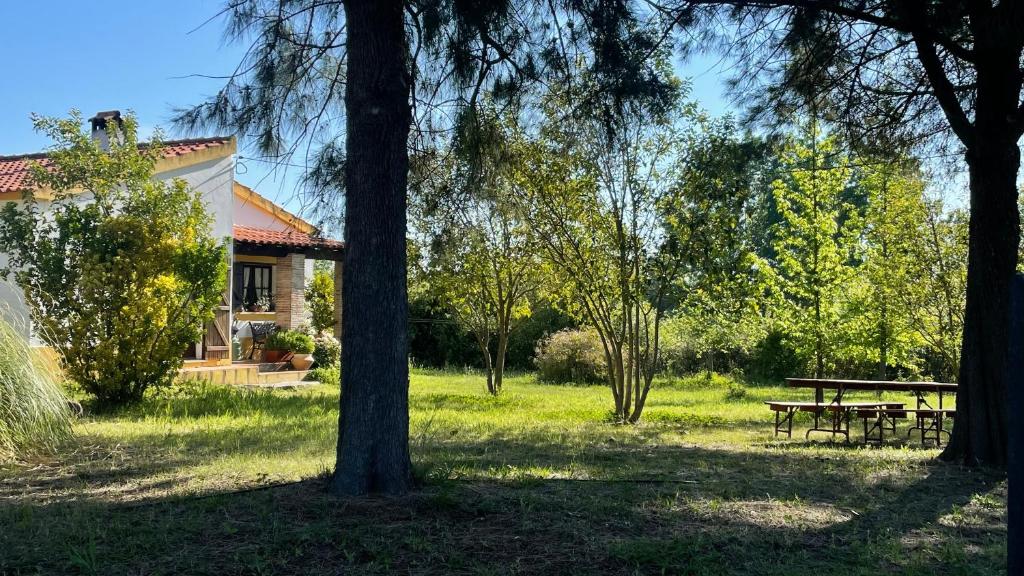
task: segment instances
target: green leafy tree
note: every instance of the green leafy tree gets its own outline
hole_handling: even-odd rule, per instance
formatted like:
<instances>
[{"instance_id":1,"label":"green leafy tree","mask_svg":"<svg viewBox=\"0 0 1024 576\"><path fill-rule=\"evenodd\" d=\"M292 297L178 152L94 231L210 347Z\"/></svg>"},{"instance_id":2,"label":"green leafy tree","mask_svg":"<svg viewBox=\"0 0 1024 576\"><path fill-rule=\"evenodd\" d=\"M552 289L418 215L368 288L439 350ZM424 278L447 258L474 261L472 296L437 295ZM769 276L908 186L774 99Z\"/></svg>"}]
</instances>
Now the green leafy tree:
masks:
<instances>
[{"instance_id":1,"label":"green leafy tree","mask_svg":"<svg viewBox=\"0 0 1024 576\"><path fill-rule=\"evenodd\" d=\"M747 350L755 343L761 331L761 305L766 295L765 276L760 270L753 237L758 233L756 215L758 196L765 188L768 148L763 142L742 134L731 118L716 120L699 117L684 139L683 152L685 159L679 176L677 193L666 196L659 207L666 237L665 249L681 259L682 272L677 277L673 296L678 300L677 309L678 323L690 345L703 356L709 377L714 369L716 356L728 350Z\"/></svg>"},{"instance_id":2,"label":"green leafy tree","mask_svg":"<svg viewBox=\"0 0 1024 576\"><path fill-rule=\"evenodd\" d=\"M681 267L679 250L670 250L656 210L672 195L677 193L683 139L679 126L671 121L675 114L693 116L695 107L679 98L670 109L657 112L629 105L611 130L605 123L580 119L567 123L560 112L579 96L570 88L553 92L546 103L547 118L540 137L524 145L517 160L518 186L524 191L521 210L534 227L553 272L552 285L570 311L599 333L604 350L608 383L613 397L615 419L628 424L640 420L659 362L661 322L668 307L670 292Z\"/></svg>"},{"instance_id":3,"label":"green leafy tree","mask_svg":"<svg viewBox=\"0 0 1024 576\"><path fill-rule=\"evenodd\" d=\"M822 377L835 369L848 319L844 309L847 301L845 294L856 274L851 264L860 224L855 209L844 200L844 193L850 181L851 171L834 138L819 136L816 122L812 121L804 126L802 137L787 142L782 153L782 165L785 175L772 183L775 202L782 218L775 231L776 275L779 288L785 299L784 308L788 334L800 354L809 361L809 367L815 377Z\"/></svg>"},{"instance_id":4,"label":"green leafy tree","mask_svg":"<svg viewBox=\"0 0 1024 576\"><path fill-rule=\"evenodd\" d=\"M964 329L968 250L969 216L965 209L946 210L941 201L927 201L925 205L924 219L919 224L909 248L906 275L911 281L895 292L898 302L909 312L912 328L925 345L929 370L934 378L944 381L954 381L959 373L962 335Z\"/></svg>"},{"instance_id":5,"label":"green leafy tree","mask_svg":"<svg viewBox=\"0 0 1024 576\"><path fill-rule=\"evenodd\" d=\"M474 336L483 358L487 376L487 390L494 395L501 393L509 337L521 321L531 315L530 299L540 283L540 263L528 226L517 220L506 203L485 200L464 211L458 239L452 238L440 245L432 261L431 286L459 320Z\"/></svg>"},{"instance_id":6,"label":"green leafy tree","mask_svg":"<svg viewBox=\"0 0 1024 576\"><path fill-rule=\"evenodd\" d=\"M139 400L149 387L168 385L177 374L186 346L199 340L205 323L211 320L226 283L226 248L210 234L212 221L198 194L190 190L183 180L164 182L153 180L154 167L161 150L157 141L141 148L136 138L136 121L131 117L109 129L109 150L105 150L82 129L82 117L76 111L67 119L34 118L35 128L55 141L45 166L36 162L31 171L32 188L53 194L53 202L45 203L30 194L22 204L7 203L0 214L0 240L10 255L4 272L22 288L37 330L59 353L69 377L102 402L116 404Z\"/></svg>"},{"instance_id":7,"label":"green leafy tree","mask_svg":"<svg viewBox=\"0 0 1024 576\"><path fill-rule=\"evenodd\" d=\"M864 289L860 300L862 327L860 343L869 353L866 357L877 364L877 378L887 380L890 366L911 367L914 363L914 351L921 339L913 328L912 309L900 305L900 294L913 288L917 280L912 274L914 263L914 245L920 242L920 234L926 219L923 180L907 159L884 162L869 159L858 177L858 185L865 191L867 200L864 210L862 263L858 271Z\"/></svg>"},{"instance_id":8,"label":"green leafy tree","mask_svg":"<svg viewBox=\"0 0 1024 576\"><path fill-rule=\"evenodd\" d=\"M325 267L317 266L312 277L305 290L304 297L310 312L310 324L316 333L332 332L335 325L334 281L332 272Z\"/></svg>"},{"instance_id":9,"label":"green leafy tree","mask_svg":"<svg viewBox=\"0 0 1024 576\"><path fill-rule=\"evenodd\" d=\"M530 226L517 211L513 197L521 193L505 166L507 161L499 150L488 150L486 154L475 153L473 158L459 158L459 150L449 145L449 149L438 153L421 155L414 173L422 177L416 178L417 201L413 212L413 225L431 247L428 281L435 295L473 336L483 359L489 393L496 395L501 392L509 343L512 333L531 313L531 298L536 296L543 279L543 262L538 255L540 247ZM514 117L503 118L489 105L478 110L479 127L512 137L516 128Z\"/></svg>"}]
</instances>

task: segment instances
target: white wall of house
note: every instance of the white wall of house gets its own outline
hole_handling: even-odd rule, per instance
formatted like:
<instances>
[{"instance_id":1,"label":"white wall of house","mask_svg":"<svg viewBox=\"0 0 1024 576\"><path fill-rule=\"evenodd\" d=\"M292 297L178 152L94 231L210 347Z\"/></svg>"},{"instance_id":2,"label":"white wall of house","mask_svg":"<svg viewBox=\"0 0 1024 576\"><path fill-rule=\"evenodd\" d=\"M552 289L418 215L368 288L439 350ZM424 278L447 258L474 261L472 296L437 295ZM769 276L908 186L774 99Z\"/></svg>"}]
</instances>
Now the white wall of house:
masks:
<instances>
[{"instance_id":1,"label":"white wall of house","mask_svg":"<svg viewBox=\"0 0 1024 576\"><path fill-rule=\"evenodd\" d=\"M234 194L234 212L235 224L277 231L286 231L294 229L288 222L269 213L265 210L242 198Z\"/></svg>"},{"instance_id":2,"label":"white wall of house","mask_svg":"<svg viewBox=\"0 0 1024 576\"><path fill-rule=\"evenodd\" d=\"M234 220L233 211L234 206L233 199L234 166L235 168L234 155L159 173L155 177L161 180L168 180L179 178L187 182L192 189L199 191L208 210L214 217L213 234L216 238L231 237Z\"/></svg>"},{"instance_id":3,"label":"white wall of house","mask_svg":"<svg viewBox=\"0 0 1024 576\"><path fill-rule=\"evenodd\" d=\"M0 316L27 339L31 333L28 309L23 300L23 293L18 287L8 280L0 280ZM0 254L0 266L5 266L8 259L7 255Z\"/></svg>"}]
</instances>

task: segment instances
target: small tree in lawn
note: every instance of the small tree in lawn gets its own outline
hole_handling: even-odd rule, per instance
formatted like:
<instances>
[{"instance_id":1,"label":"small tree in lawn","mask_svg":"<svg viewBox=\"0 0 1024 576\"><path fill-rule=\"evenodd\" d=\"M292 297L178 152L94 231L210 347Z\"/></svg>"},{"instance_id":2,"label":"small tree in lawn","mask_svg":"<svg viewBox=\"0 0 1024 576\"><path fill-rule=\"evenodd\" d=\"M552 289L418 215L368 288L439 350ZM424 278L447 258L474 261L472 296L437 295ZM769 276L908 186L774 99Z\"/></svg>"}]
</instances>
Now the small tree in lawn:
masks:
<instances>
[{"instance_id":1,"label":"small tree in lawn","mask_svg":"<svg viewBox=\"0 0 1024 576\"><path fill-rule=\"evenodd\" d=\"M679 192L679 173L684 149L682 129L670 121L673 113L692 118L693 106L677 98L666 113L652 112L636 105L627 105L611 128L599 121L565 122L560 113L577 97L568 91L551 95L546 107L547 119L538 140L524 144L516 162L523 214L534 228L553 273L552 283L571 312L596 330L604 349L607 382L613 394L615 419L623 423L635 423L640 419L660 360L660 330L671 292L688 248L670 245L658 217L658 208Z\"/></svg>"},{"instance_id":2,"label":"small tree in lawn","mask_svg":"<svg viewBox=\"0 0 1024 576\"><path fill-rule=\"evenodd\" d=\"M47 207L29 194L21 205L8 202L0 213L0 240L11 258L4 272L22 288L39 331L60 354L68 376L103 403L118 404L139 400L148 388L170 384L180 367L186 346L197 341L220 298L226 282L226 249L210 235L212 221L199 196L180 180L163 182L152 179L160 149L157 143L139 148L135 120L129 116L121 126L111 126L108 151L82 131L82 116L74 111L68 119L34 118L35 128L56 142L46 161L32 166L31 183L34 189L52 191L54 201Z\"/></svg>"},{"instance_id":3,"label":"small tree in lawn","mask_svg":"<svg viewBox=\"0 0 1024 576\"><path fill-rule=\"evenodd\" d=\"M450 242L434 260L432 287L460 320L473 333L482 354L487 374L488 391L495 395L501 393L506 353L510 335L520 321L530 315L529 297L537 287L539 263L525 226L511 218L511 211L486 201L473 216L472 224L464 228L458 242Z\"/></svg>"},{"instance_id":4,"label":"small tree in lawn","mask_svg":"<svg viewBox=\"0 0 1024 576\"><path fill-rule=\"evenodd\" d=\"M484 361L488 392L496 396L502 390L505 361L510 336L521 321L531 315L530 297L535 294L542 281L542 261L538 256L539 246L529 224L521 218L512 197L521 193L505 169L505 160L495 153L457 161L458 149L432 162L436 155L423 154L415 164L417 200L413 214L414 225L429 241L431 252L427 276L431 290L473 335ZM492 130L492 135L511 130L488 108L475 118L477 130Z\"/></svg>"}]
</instances>

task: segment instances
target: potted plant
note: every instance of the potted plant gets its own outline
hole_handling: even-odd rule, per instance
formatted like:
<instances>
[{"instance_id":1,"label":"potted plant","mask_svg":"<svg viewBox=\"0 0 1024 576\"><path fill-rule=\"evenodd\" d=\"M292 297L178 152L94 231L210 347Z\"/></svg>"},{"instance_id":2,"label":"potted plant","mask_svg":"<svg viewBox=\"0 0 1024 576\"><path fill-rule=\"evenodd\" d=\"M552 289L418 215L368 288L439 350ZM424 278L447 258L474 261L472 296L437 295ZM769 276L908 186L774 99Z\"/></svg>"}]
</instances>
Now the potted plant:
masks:
<instances>
[{"instance_id":1,"label":"potted plant","mask_svg":"<svg viewBox=\"0 0 1024 576\"><path fill-rule=\"evenodd\" d=\"M271 310L272 302L272 294L264 294L257 299L253 305L253 311L258 312L266 312Z\"/></svg>"},{"instance_id":2,"label":"potted plant","mask_svg":"<svg viewBox=\"0 0 1024 576\"><path fill-rule=\"evenodd\" d=\"M290 358L292 345L291 331L286 330L278 330L268 336L264 345L263 361L269 363L274 363L286 361Z\"/></svg>"},{"instance_id":3,"label":"potted plant","mask_svg":"<svg viewBox=\"0 0 1024 576\"><path fill-rule=\"evenodd\" d=\"M309 335L298 332L295 332L292 341L292 352L291 365L297 370L307 370L312 366L314 359L315 342Z\"/></svg>"}]
</instances>

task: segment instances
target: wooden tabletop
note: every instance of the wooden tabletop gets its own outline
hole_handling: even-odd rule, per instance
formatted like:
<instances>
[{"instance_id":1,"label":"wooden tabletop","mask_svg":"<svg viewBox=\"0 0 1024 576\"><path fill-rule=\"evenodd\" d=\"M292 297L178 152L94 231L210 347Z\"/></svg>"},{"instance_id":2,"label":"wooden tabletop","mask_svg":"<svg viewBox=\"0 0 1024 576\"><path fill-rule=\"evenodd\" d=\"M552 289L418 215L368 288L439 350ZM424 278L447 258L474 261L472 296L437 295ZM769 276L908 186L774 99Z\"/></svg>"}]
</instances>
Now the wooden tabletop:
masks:
<instances>
[{"instance_id":1,"label":"wooden tabletop","mask_svg":"<svg viewBox=\"0 0 1024 576\"><path fill-rule=\"evenodd\" d=\"M874 391L935 392L956 392L958 387L956 383L926 382L880 381L864 380L822 379L799 378L786 378L787 386L801 388L857 390Z\"/></svg>"}]
</instances>

